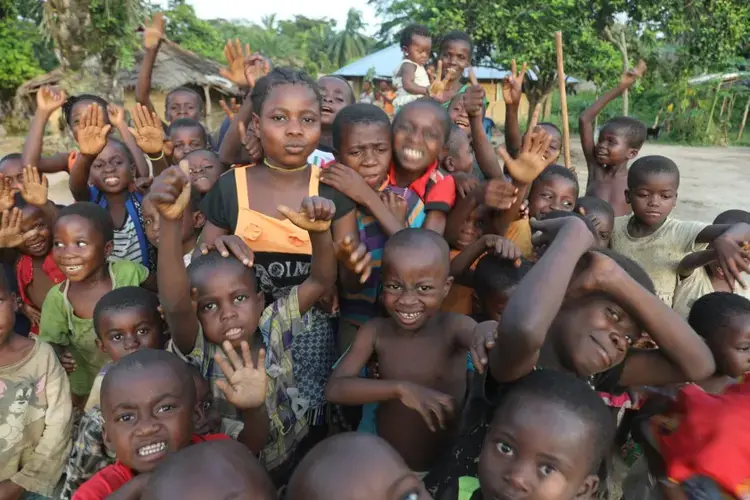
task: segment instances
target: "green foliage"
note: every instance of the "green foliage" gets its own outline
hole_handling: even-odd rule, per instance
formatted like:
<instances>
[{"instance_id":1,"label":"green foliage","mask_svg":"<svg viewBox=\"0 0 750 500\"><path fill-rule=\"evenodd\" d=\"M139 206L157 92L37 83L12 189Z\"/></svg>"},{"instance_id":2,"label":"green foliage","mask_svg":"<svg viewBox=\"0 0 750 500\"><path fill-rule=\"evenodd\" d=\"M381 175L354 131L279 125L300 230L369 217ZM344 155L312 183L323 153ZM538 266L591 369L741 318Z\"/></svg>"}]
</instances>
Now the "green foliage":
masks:
<instances>
[{"instance_id":1,"label":"green foliage","mask_svg":"<svg viewBox=\"0 0 750 500\"><path fill-rule=\"evenodd\" d=\"M223 50L226 39L222 37L219 30L211 23L198 18L193 7L182 0L170 0L165 15L167 19L166 36L186 49L209 58L219 61L224 59Z\"/></svg>"},{"instance_id":2,"label":"green foliage","mask_svg":"<svg viewBox=\"0 0 750 500\"><path fill-rule=\"evenodd\" d=\"M16 88L30 78L42 73L42 69L38 63L34 48L34 41L40 42L41 38L35 25L30 21L12 16L0 20L0 101L7 102L12 98Z\"/></svg>"},{"instance_id":3,"label":"green foliage","mask_svg":"<svg viewBox=\"0 0 750 500\"><path fill-rule=\"evenodd\" d=\"M343 30L334 37L330 53L332 62L338 67L342 67L350 62L360 58L367 54L369 49L372 45L371 39L361 33L364 27L361 12L355 9L351 9L348 11L346 24Z\"/></svg>"}]
</instances>

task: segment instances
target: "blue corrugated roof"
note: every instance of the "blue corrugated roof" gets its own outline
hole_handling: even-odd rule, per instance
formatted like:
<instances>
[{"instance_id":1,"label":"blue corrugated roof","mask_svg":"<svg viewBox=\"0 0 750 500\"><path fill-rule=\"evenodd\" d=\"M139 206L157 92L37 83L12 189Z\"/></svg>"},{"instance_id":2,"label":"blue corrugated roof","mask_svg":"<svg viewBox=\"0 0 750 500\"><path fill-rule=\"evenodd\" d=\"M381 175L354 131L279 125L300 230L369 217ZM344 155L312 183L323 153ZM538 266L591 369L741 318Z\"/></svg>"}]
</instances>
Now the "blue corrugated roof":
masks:
<instances>
[{"instance_id":1,"label":"blue corrugated roof","mask_svg":"<svg viewBox=\"0 0 750 500\"><path fill-rule=\"evenodd\" d=\"M398 67L403 57L402 51L398 44L394 44L375 53L368 55L337 70L332 74L344 77L363 77L367 75L371 68L374 68L374 75L378 78L390 79ZM477 79L482 80L502 80L509 72L490 67L478 66L473 68ZM567 80L568 83L576 83L579 81L568 75ZM529 70L528 77L533 80L537 80L533 72Z\"/></svg>"},{"instance_id":2,"label":"blue corrugated roof","mask_svg":"<svg viewBox=\"0 0 750 500\"><path fill-rule=\"evenodd\" d=\"M396 44L364 57L341 68L333 74L344 77L365 77L372 67L376 77L391 79L403 58L401 48ZM479 80L502 80L507 73L507 71L486 67L474 67L475 74Z\"/></svg>"}]
</instances>

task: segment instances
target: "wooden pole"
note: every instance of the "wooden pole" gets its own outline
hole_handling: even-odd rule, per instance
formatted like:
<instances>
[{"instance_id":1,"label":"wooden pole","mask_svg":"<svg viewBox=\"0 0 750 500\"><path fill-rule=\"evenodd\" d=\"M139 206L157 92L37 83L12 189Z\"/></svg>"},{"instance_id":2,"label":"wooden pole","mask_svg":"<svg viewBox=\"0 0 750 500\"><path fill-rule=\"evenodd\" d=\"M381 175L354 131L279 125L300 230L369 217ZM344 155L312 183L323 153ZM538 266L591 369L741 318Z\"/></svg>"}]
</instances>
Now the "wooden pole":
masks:
<instances>
[{"instance_id":1,"label":"wooden pole","mask_svg":"<svg viewBox=\"0 0 750 500\"><path fill-rule=\"evenodd\" d=\"M212 130L211 120L212 106L211 98L210 93L210 87L207 85L203 87L206 104L205 102L205 122L208 130Z\"/></svg>"},{"instance_id":2,"label":"wooden pole","mask_svg":"<svg viewBox=\"0 0 750 500\"><path fill-rule=\"evenodd\" d=\"M557 62L558 70L558 77L560 92L560 100L562 119L564 154L565 167L571 170L570 134L568 118L568 114L566 88L566 78L564 70L562 32L558 31L555 35L556 41Z\"/></svg>"},{"instance_id":3,"label":"wooden pole","mask_svg":"<svg viewBox=\"0 0 750 500\"><path fill-rule=\"evenodd\" d=\"M706 135L708 135L710 131L711 127L713 123L713 117L718 103L719 95L723 81L720 78L717 86L716 91L713 102L710 112L708 124L706 130Z\"/></svg>"},{"instance_id":4,"label":"wooden pole","mask_svg":"<svg viewBox=\"0 0 750 500\"><path fill-rule=\"evenodd\" d=\"M739 132L737 141L740 142L742 138L744 130L750 110L750 98L749 96L748 100L744 113Z\"/></svg>"}]
</instances>

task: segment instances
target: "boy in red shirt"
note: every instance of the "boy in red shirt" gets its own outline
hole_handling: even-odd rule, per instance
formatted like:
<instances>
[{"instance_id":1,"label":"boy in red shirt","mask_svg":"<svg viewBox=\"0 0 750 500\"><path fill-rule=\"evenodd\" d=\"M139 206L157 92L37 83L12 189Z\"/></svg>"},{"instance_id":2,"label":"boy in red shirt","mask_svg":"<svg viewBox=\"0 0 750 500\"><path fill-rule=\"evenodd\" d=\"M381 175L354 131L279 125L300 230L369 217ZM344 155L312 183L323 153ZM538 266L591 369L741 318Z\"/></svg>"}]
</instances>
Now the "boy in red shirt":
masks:
<instances>
[{"instance_id":1,"label":"boy in red shirt","mask_svg":"<svg viewBox=\"0 0 750 500\"><path fill-rule=\"evenodd\" d=\"M102 383L101 394L101 406L105 422L104 431L105 440L117 455L117 463L103 469L81 486L73 496L73 500L128 499L140 498L151 473L168 455L198 442L231 439L226 434L211 434L200 436L194 433L194 422L200 419L203 408L196 404L196 393L193 378L186 364L173 354L159 350L144 349L124 357L108 371ZM244 417L251 418L255 411L265 411L263 406L266 391L265 356L261 350L256 364L251 360L249 345L243 341L241 358L227 342L224 347L232 366L222 359L216 361L225 374L228 387L224 388L227 399L243 412Z\"/></svg>"}]
</instances>

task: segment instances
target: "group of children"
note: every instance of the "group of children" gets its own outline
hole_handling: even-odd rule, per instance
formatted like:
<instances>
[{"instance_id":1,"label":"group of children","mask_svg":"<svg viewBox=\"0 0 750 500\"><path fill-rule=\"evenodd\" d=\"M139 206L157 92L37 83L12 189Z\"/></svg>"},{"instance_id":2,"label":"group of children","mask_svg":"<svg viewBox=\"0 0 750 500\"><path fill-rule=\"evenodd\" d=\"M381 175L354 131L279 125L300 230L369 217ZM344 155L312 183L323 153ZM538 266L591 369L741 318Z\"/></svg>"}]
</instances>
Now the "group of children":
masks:
<instances>
[{"instance_id":1,"label":"group of children","mask_svg":"<svg viewBox=\"0 0 750 500\"><path fill-rule=\"evenodd\" d=\"M646 68L633 70L581 116L581 135L589 173L586 196L580 197L577 175L556 163L563 145L558 127L543 122L522 135L517 118L525 71L514 68L504 83L506 148L495 151L481 125L487 101L479 84L461 79L473 60L471 38L459 31L441 37L436 77L431 84L424 67L432 55L432 34L422 26L408 26L400 39L405 58L395 77L397 112L393 121L377 106L357 102L349 83L331 75L316 81L294 68L273 68L261 57L228 42L229 75L248 94L218 141L204 127L202 97L186 87L168 93L163 123L148 99L151 72L164 31L159 15L146 32L146 52L130 129L123 110L92 95L68 97L59 89L42 88L23 152L0 159L0 242L6 272L0 280L0 498L109 498L410 499L581 499L605 496L615 433L638 436L620 409L639 410L647 394L640 388L698 382L719 393L750 369L750 308L744 281L749 268L750 213L740 210L725 212L711 225L672 219L680 178L676 163L658 155L635 159L646 138L646 126L630 117L607 121L595 141L592 121L608 102L633 84ZM44 123L61 106L78 146L73 153L42 157ZM49 200L46 173L68 171L74 203L63 208ZM14 333L21 316L32 324L28 334Z\"/></svg>"}]
</instances>

